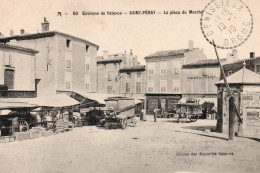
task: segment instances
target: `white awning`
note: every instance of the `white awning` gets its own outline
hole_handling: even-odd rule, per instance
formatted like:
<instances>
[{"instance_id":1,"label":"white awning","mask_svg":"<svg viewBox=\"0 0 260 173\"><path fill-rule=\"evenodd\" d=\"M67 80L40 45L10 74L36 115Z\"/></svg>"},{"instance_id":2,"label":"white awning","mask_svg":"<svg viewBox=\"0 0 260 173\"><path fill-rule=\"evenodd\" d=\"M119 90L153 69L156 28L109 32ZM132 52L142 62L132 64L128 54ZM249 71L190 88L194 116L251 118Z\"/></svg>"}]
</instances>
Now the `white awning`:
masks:
<instances>
[{"instance_id":1,"label":"white awning","mask_svg":"<svg viewBox=\"0 0 260 173\"><path fill-rule=\"evenodd\" d=\"M214 106L217 106L217 98L192 98L198 101L200 103L198 104L203 104L205 102L209 102L214 103ZM187 103L187 100L190 98L183 97L185 98L181 98L178 103Z\"/></svg>"}]
</instances>

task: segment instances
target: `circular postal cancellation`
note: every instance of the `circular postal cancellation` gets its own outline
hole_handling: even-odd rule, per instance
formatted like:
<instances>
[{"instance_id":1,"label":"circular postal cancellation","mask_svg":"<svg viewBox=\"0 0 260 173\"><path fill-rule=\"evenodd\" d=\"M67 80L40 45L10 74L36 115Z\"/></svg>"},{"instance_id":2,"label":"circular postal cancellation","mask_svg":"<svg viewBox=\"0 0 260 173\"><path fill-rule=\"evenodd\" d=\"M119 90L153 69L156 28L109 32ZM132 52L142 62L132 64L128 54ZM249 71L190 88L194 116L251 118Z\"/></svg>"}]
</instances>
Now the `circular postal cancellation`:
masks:
<instances>
[{"instance_id":1,"label":"circular postal cancellation","mask_svg":"<svg viewBox=\"0 0 260 173\"><path fill-rule=\"evenodd\" d=\"M253 30L253 17L251 12L247 5L243 1L239 0L212 0L205 8L202 14L200 21L201 29L204 36L209 43L213 45L213 40L216 47L223 49L232 49L237 47L244 43L248 39L251 34Z\"/></svg>"}]
</instances>

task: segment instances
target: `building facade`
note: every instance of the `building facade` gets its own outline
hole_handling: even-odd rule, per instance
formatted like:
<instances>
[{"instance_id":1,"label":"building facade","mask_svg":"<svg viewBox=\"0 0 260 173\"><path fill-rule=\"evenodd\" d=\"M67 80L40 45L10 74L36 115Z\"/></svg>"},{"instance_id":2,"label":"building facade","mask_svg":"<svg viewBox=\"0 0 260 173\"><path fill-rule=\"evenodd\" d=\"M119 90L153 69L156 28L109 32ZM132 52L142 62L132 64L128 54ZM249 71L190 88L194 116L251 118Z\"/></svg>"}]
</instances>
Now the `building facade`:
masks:
<instances>
[{"instance_id":1,"label":"building facade","mask_svg":"<svg viewBox=\"0 0 260 173\"><path fill-rule=\"evenodd\" d=\"M189 63L206 58L202 50L198 49L199 48L194 48L192 40L191 42L190 40L188 49L173 50L167 51L159 51L152 54L146 57L145 56L146 64L146 90L145 94L146 102L146 114L152 114L154 108L164 109L168 110L173 109L174 103L177 103L182 97L183 88L187 87L186 86L184 79L185 76L182 70L183 64Z\"/></svg>"},{"instance_id":2,"label":"building facade","mask_svg":"<svg viewBox=\"0 0 260 173\"><path fill-rule=\"evenodd\" d=\"M249 57L250 58L239 60L236 59L236 60L229 63L224 64L223 66L224 72L226 76L229 76L238 71L242 68L243 68L243 64L245 61L246 65L246 68L256 73L260 74L260 57L255 57L255 53L254 52L250 52ZM221 80L223 77L224 76L221 76Z\"/></svg>"},{"instance_id":3,"label":"building facade","mask_svg":"<svg viewBox=\"0 0 260 173\"><path fill-rule=\"evenodd\" d=\"M24 31L21 30L21 35L12 35L9 37L1 38L0 42L8 43L12 45L26 47L35 49L40 52L36 55L36 77L39 81L37 87L37 94L40 96L44 95L55 94L59 90L63 90L67 91L72 90L83 90L89 92L97 92L97 78L96 59L97 55L98 45L92 43L86 40L67 34L56 31L49 31L49 24L45 19L42 25L42 32L33 34L24 34Z\"/></svg>"},{"instance_id":4,"label":"building facade","mask_svg":"<svg viewBox=\"0 0 260 173\"><path fill-rule=\"evenodd\" d=\"M36 82L36 54L39 52L33 49L32 49L4 44L0 44L0 98L15 98L32 97L36 97L36 86L35 88Z\"/></svg>"},{"instance_id":5,"label":"building facade","mask_svg":"<svg viewBox=\"0 0 260 173\"><path fill-rule=\"evenodd\" d=\"M98 57L97 65L98 83L98 93L111 94L122 95L127 97L136 98L142 98L144 94L145 90L145 67L141 65L138 61L136 55L134 57L131 49L129 54L124 53L112 54L108 55L108 51L105 51L103 56Z\"/></svg>"},{"instance_id":6,"label":"building facade","mask_svg":"<svg viewBox=\"0 0 260 173\"><path fill-rule=\"evenodd\" d=\"M182 66L183 76L183 83L185 84L182 89L182 94L183 100L190 98L192 98L198 100L201 105L204 101L213 102L217 107L217 88L215 84L220 80L220 71L219 64L217 60L218 59L206 59L204 60L199 60L195 62L189 64L185 64ZM226 62L226 59L221 59L221 62L224 63Z\"/></svg>"}]
</instances>

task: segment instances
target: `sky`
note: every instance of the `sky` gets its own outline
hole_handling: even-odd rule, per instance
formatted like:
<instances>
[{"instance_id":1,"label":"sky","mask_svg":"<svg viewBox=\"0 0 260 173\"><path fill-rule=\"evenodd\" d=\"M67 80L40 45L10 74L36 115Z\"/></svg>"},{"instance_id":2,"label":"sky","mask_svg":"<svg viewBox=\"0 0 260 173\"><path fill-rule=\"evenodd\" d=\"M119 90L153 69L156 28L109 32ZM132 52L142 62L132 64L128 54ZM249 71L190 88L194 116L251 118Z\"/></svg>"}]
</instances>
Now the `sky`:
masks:
<instances>
[{"instance_id":1,"label":"sky","mask_svg":"<svg viewBox=\"0 0 260 173\"><path fill-rule=\"evenodd\" d=\"M35 33L41 29L41 23L45 16L50 23L50 30L55 30L76 36L82 38L99 45L98 55L103 55L103 49L111 53L129 52L132 48L134 55L137 55L141 64L145 64L144 57L161 50L171 50L188 48L189 39L194 41L194 47L202 48L208 59L216 58L213 46L206 41L200 29L200 20L201 14L183 14L165 15L163 11L174 11L203 10L210 0L166 0L162 1L154 0L115 0L111 1L101 0L11 0L0 0L1 4L0 9L0 32L7 36L10 34L10 29L13 29L15 34L19 34L22 27L26 33ZM239 59L249 58L249 52L255 52L256 56L260 56L260 12L259 8L260 0L244 0L251 11L254 19L254 27L253 32L249 38L244 44L237 48ZM122 12L128 14L120 15L82 15L82 11L89 12ZM140 11L148 10L151 11L156 11L156 15L129 15L130 11ZM231 49L227 50L219 49L220 58L226 58L227 53L231 53ZM62 17L58 16L56 12L62 12ZM78 15L73 15L73 12L78 12ZM68 15L63 14L68 12Z\"/></svg>"}]
</instances>

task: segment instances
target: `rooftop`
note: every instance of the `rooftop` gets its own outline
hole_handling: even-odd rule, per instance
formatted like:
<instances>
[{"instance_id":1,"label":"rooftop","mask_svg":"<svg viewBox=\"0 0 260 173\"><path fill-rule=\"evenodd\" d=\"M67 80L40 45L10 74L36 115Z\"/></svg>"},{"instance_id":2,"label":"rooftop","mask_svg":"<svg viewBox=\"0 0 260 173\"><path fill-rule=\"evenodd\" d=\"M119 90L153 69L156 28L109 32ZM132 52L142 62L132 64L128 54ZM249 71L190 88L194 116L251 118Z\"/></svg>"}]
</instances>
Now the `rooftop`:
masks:
<instances>
[{"instance_id":1,"label":"rooftop","mask_svg":"<svg viewBox=\"0 0 260 173\"><path fill-rule=\"evenodd\" d=\"M232 63L229 63L222 66L227 66L232 65L237 63L243 63L244 61L247 62L253 61L257 59L260 59L260 57L254 57L256 58L251 58L238 60ZM242 65L243 64L241 64L241 65Z\"/></svg>"},{"instance_id":2,"label":"rooftop","mask_svg":"<svg viewBox=\"0 0 260 173\"><path fill-rule=\"evenodd\" d=\"M181 49L177 50L172 50L158 51L152 54L145 57L145 59L149 58L158 57L165 57L172 56L181 55L185 55L183 54L189 52L192 50L186 49Z\"/></svg>"},{"instance_id":3,"label":"rooftop","mask_svg":"<svg viewBox=\"0 0 260 173\"><path fill-rule=\"evenodd\" d=\"M112 57L114 58L102 59L98 60L97 63L97 64L110 63L118 63L122 62L122 58L116 57Z\"/></svg>"},{"instance_id":4,"label":"rooftop","mask_svg":"<svg viewBox=\"0 0 260 173\"><path fill-rule=\"evenodd\" d=\"M229 84L260 84L260 75L248 69L244 66L243 68L238 71L227 77L227 80ZM224 80L223 79L221 80L216 84L219 85L224 84Z\"/></svg>"},{"instance_id":5,"label":"rooftop","mask_svg":"<svg viewBox=\"0 0 260 173\"><path fill-rule=\"evenodd\" d=\"M213 66L219 66L219 63L217 59L207 59L203 60L199 60L192 63L186 64L183 65L183 68L191 68L198 67ZM225 57L224 59L220 59L220 61L221 63L226 61Z\"/></svg>"},{"instance_id":6,"label":"rooftop","mask_svg":"<svg viewBox=\"0 0 260 173\"><path fill-rule=\"evenodd\" d=\"M119 70L119 72L124 72L139 71L144 71L145 70L145 66L141 65L134 65L136 66L129 67L125 67Z\"/></svg>"},{"instance_id":7,"label":"rooftop","mask_svg":"<svg viewBox=\"0 0 260 173\"><path fill-rule=\"evenodd\" d=\"M56 34L61 34L59 35L67 36L72 38L77 39L81 41L85 42L98 48L99 48L99 46L95 44L81 38L77 37L64 33L57 31L50 31L46 32L43 32L30 34L16 35L8 37L0 38L0 42L4 42L4 43L8 42L13 39L18 40L27 40L43 38L48 37L52 37Z\"/></svg>"},{"instance_id":8,"label":"rooftop","mask_svg":"<svg viewBox=\"0 0 260 173\"><path fill-rule=\"evenodd\" d=\"M38 51L33 49L23 47L11 45L2 43L0 43L0 48L4 48L8 49L17 50L29 53L34 53L34 54L38 53Z\"/></svg>"}]
</instances>

